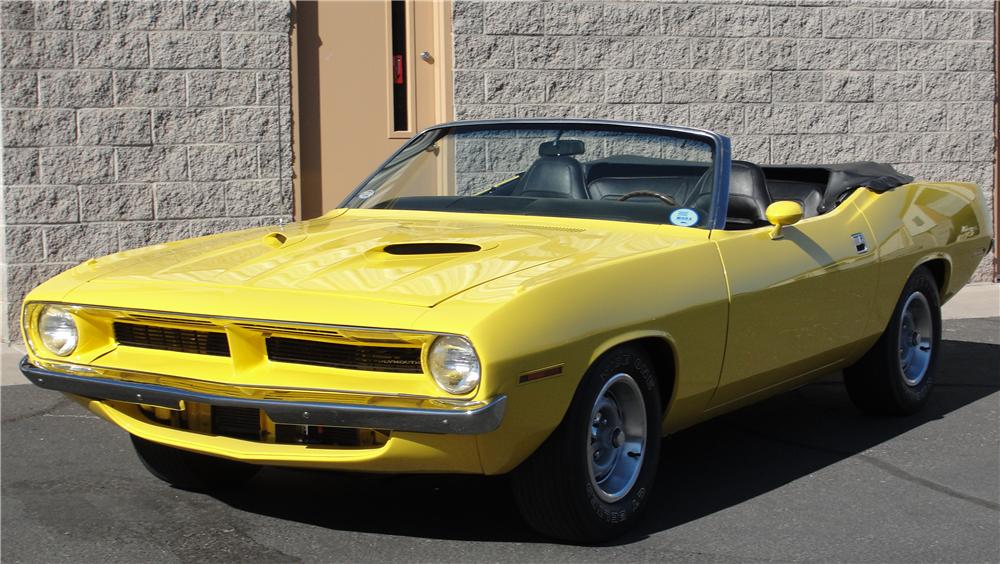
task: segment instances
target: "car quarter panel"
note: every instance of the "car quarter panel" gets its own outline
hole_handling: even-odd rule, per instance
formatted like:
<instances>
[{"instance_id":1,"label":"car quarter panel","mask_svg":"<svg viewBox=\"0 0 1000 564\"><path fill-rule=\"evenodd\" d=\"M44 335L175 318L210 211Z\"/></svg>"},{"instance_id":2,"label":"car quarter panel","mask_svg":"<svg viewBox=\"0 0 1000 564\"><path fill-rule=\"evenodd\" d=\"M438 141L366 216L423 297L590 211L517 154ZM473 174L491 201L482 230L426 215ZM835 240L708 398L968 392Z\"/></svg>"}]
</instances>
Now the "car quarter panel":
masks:
<instances>
[{"instance_id":1,"label":"car quarter panel","mask_svg":"<svg viewBox=\"0 0 1000 564\"><path fill-rule=\"evenodd\" d=\"M969 281L991 244L992 224L981 190L973 183L919 181L879 194L860 189L855 202L865 215L875 235L876 252L880 262L879 284L877 288L874 313L868 331L881 332L887 324L908 276L921 264L933 260L942 260L946 262L945 285L941 292L942 303L951 298Z\"/></svg>"},{"instance_id":2,"label":"car quarter panel","mask_svg":"<svg viewBox=\"0 0 1000 564\"><path fill-rule=\"evenodd\" d=\"M663 226L656 229L664 236L623 232L609 233L600 248L478 286L432 309L417 324L430 330L455 325L455 320L472 319L467 331L485 361L483 397L504 393L508 398L505 420L497 431L477 436L484 471L491 474L509 471L532 453L561 421L586 370L596 358L614 346L635 339L650 337L666 340L674 354L676 385L666 407L663 431L672 431L696 422L718 382L725 339L728 295L724 274L716 247L708 240L706 231ZM549 367L559 367L558 375L520 383L521 375Z\"/></svg>"}]
</instances>

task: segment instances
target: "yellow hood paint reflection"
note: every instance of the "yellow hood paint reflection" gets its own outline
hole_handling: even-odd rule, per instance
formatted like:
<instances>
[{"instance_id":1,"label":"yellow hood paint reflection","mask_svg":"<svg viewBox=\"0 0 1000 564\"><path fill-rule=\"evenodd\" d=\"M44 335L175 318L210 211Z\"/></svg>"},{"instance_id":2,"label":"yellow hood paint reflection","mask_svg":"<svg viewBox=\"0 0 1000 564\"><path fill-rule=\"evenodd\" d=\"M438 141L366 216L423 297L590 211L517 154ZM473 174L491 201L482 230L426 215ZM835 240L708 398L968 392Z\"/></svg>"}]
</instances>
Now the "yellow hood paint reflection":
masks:
<instances>
[{"instance_id":1,"label":"yellow hood paint reflection","mask_svg":"<svg viewBox=\"0 0 1000 564\"><path fill-rule=\"evenodd\" d=\"M429 308L462 291L523 270L582 253L604 256L641 251L633 247L635 241L602 231L562 226L546 226L546 218L535 218L535 224L499 223L496 216L476 222L476 218L436 219L431 216L415 219L412 212L403 217L384 211L380 214L353 210L340 216L287 225L276 238L272 227L162 245L98 260L89 279L103 283L207 285L320 292ZM435 254L397 255L384 252L385 246L403 243L460 243L480 246L478 251ZM663 248L665 241L655 236L657 247ZM628 239L634 243L615 250Z\"/></svg>"}]
</instances>

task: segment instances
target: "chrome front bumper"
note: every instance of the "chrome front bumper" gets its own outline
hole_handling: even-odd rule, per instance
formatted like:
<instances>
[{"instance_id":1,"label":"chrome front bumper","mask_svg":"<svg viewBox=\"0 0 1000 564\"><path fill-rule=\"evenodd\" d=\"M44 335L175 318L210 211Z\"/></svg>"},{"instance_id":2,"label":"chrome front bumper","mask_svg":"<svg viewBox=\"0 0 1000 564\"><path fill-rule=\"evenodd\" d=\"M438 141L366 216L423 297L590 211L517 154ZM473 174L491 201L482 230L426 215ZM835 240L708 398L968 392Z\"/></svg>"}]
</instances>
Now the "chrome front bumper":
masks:
<instances>
[{"instance_id":1,"label":"chrome front bumper","mask_svg":"<svg viewBox=\"0 0 1000 564\"><path fill-rule=\"evenodd\" d=\"M176 410L183 409L183 402L187 401L219 406L254 408L263 410L275 424L285 424L378 429L406 432L469 435L486 433L496 430L502 421L505 409L506 397L501 395L484 404L473 407L457 406L438 409L376 406L368 405L252 399L208 394L160 385L133 382L54 371L31 364L25 355L20 364L21 372L34 384L43 388L100 400L110 400L161 407Z\"/></svg>"}]
</instances>

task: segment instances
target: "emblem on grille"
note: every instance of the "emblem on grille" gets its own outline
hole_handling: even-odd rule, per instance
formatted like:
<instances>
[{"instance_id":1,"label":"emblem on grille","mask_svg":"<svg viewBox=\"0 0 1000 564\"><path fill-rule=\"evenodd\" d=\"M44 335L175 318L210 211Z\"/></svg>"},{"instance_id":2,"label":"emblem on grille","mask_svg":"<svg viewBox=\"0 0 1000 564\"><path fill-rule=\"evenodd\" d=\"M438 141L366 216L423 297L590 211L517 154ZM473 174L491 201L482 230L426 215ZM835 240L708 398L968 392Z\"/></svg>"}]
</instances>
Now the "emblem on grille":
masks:
<instances>
[{"instance_id":1,"label":"emblem on grille","mask_svg":"<svg viewBox=\"0 0 1000 564\"><path fill-rule=\"evenodd\" d=\"M868 247L867 245L865 236L861 233L856 233L851 235L851 237L855 245L856 250L858 254L862 254L868 251Z\"/></svg>"}]
</instances>

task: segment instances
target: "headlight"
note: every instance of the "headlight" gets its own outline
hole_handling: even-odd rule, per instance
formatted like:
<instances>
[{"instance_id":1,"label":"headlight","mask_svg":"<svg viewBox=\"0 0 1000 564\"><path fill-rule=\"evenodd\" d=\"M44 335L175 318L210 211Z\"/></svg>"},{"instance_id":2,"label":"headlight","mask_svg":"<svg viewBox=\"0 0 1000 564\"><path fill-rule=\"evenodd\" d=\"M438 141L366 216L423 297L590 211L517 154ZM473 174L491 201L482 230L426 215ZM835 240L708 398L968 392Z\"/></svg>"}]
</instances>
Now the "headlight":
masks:
<instances>
[{"instance_id":1,"label":"headlight","mask_svg":"<svg viewBox=\"0 0 1000 564\"><path fill-rule=\"evenodd\" d=\"M42 343L48 350L59 356L66 356L72 353L78 344L78 332L75 321L70 313L62 307L48 305L41 308L38 317L38 333Z\"/></svg>"},{"instance_id":2,"label":"headlight","mask_svg":"<svg viewBox=\"0 0 1000 564\"><path fill-rule=\"evenodd\" d=\"M464 394L474 389L479 384L481 372L479 359L472 344L465 337L453 336L440 336L432 343L428 355L428 360L430 371L439 387L451 394Z\"/></svg>"}]
</instances>

